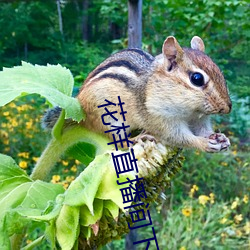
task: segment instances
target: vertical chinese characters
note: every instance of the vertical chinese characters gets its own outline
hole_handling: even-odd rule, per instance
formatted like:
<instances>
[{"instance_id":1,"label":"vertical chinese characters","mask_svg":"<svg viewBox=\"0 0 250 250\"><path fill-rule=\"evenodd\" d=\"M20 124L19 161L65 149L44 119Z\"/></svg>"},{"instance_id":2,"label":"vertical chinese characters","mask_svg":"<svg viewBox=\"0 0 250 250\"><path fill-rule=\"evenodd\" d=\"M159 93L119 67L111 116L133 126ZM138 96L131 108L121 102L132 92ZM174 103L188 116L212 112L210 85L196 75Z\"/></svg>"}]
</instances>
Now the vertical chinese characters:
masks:
<instances>
[{"instance_id":1,"label":"vertical chinese characters","mask_svg":"<svg viewBox=\"0 0 250 250\"><path fill-rule=\"evenodd\" d=\"M112 141L107 145L114 145L117 152L119 147L124 148L124 145L131 150L128 152L117 154L111 153L113 162L117 177L119 180L120 175L130 172L133 172L134 176L134 180L127 177L127 181L123 182L116 181L118 185L122 185L127 184L127 186L120 189L121 194L123 199L124 209L128 209L129 213L131 217L132 225L128 224L129 229L134 230L143 227L151 226L152 222L149 209L148 208L149 204L145 204L142 200L147 198L146 192L143 183L143 178L138 176L138 170L137 161L139 161L135 158L134 149L129 147L133 145L133 141L129 139L131 133L128 134L126 130L131 126L125 124L126 119L124 115L128 112L123 110L123 106L125 103L121 101L120 95L118 97L118 102L117 104L105 99L105 103L97 107L100 108L104 108L104 112L101 117L103 125L111 127L104 133L112 133ZM142 243L147 242L146 250L149 248L150 242L154 240L156 245L157 249L159 249L154 227L152 227L153 237L151 238L133 242L134 245ZM111 106L117 106L120 112L116 111L110 111L109 108ZM119 114L119 117L122 117L122 122L115 116Z\"/></svg>"}]
</instances>

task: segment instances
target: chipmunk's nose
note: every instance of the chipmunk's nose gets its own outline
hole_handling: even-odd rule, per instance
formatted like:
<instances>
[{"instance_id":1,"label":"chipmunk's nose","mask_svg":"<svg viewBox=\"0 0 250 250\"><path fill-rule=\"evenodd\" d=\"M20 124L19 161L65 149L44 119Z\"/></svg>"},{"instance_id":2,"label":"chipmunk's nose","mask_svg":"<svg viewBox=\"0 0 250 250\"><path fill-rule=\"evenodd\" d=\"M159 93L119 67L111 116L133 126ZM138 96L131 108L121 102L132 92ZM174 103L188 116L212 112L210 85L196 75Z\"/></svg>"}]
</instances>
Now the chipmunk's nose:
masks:
<instances>
[{"instance_id":1,"label":"chipmunk's nose","mask_svg":"<svg viewBox=\"0 0 250 250\"><path fill-rule=\"evenodd\" d=\"M230 100L224 107L219 110L219 113L223 114L227 114L230 113L230 112L232 108L232 103Z\"/></svg>"}]
</instances>

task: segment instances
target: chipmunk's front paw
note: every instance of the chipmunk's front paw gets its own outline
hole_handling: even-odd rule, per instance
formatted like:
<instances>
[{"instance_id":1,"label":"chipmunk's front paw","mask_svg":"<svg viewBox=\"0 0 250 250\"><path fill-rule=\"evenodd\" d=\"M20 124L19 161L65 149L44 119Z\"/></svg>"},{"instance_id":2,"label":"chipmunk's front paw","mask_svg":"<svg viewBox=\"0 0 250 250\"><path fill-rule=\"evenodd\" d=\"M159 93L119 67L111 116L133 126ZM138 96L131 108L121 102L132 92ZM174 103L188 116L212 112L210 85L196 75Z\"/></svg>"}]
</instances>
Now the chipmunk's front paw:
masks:
<instances>
[{"instance_id":1,"label":"chipmunk's front paw","mask_svg":"<svg viewBox=\"0 0 250 250\"><path fill-rule=\"evenodd\" d=\"M142 132L142 133L138 135L135 137L131 138L132 141L134 141L134 144L139 142L141 143L148 140L151 141L157 142L156 141L155 137L151 135L146 132Z\"/></svg>"},{"instance_id":2,"label":"chipmunk's front paw","mask_svg":"<svg viewBox=\"0 0 250 250\"><path fill-rule=\"evenodd\" d=\"M215 134L211 134L208 139L208 148L207 152L218 152L227 150L230 146L230 142L229 140L224 134L220 133L213 133Z\"/></svg>"}]
</instances>

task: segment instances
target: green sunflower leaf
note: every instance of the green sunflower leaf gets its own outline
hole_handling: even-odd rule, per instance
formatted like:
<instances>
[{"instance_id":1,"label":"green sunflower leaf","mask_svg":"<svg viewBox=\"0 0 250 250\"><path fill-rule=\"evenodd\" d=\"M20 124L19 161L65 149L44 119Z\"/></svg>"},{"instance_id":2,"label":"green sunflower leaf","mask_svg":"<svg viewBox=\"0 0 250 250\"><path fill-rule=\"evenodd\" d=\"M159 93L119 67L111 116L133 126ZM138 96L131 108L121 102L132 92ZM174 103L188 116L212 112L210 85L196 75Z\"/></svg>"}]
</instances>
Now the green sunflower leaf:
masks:
<instances>
[{"instance_id":1,"label":"green sunflower leaf","mask_svg":"<svg viewBox=\"0 0 250 250\"><path fill-rule=\"evenodd\" d=\"M56 237L62 249L68 250L72 249L78 236L79 232L79 220L80 208L78 207L74 207L66 205L65 204L62 208L60 213L56 221Z\"/></svg>"},{"instance_id":2,"label":"green sunflower leaf","mask_svg":"<svg viewBox=\"0 0 250 250\"><path fill-rule=\"evenodd\" d=\"M46 98L49 103L53 106L59 106L64 109L66 114L64 118L71 118L79 122L80 120L84 119L84 116L82 108L80 104L76 98L70 97L72 96L74 81L73 77L70 71L64 67L60 65L50 65L44 66L34 65L24 62L23 61L21 66L17 66L13 68L4 68L2 72L0 72L0 107L10 102L16 98L23 95L32 94L36 93Z\"/></svg>"}]
</instances>

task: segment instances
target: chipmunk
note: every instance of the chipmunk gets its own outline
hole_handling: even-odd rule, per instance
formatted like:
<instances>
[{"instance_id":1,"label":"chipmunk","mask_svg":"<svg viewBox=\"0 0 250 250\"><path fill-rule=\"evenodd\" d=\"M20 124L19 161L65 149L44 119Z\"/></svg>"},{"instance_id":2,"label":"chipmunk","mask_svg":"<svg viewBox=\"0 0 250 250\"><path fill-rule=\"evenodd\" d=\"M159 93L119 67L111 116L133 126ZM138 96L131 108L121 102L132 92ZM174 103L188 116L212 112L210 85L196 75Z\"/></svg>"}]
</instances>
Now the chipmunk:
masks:
<instances>
[{"instance_id":1,"label":"chipmunk","mask_svg":"<svg viewBox=\"0 0 250 250\"><path fill-rule=\"evenodd\" d=\"M210 120L210 114L226 114L230 112L232 106L225 80L218 66L204 53L205 47L202 39L195 35L191 41L191 48L182 48L174 36L168 36L164 42L162 48L162 54L155 57L140 49L126 49L112 55L93 70L88 76L77 97L87 116L82 125L94 131L102 133L123 122L122 115L118 113L114 116L119 120L110 119L108 127L103 124L101 118L104 110L97 107L105 103L105 99L116 104L119 96L124 104L123 109L127 111L125 124L130 126L126 133L136 129L144 130L142 137L148 135L153 136L155 140L167 145L181 147L191 147L208 152L218 152L226 149L231 145L228 139L223 133L214 133ZM110 112L117 110L117 106L108 106Z\"/></svg>"}]
</instances>

